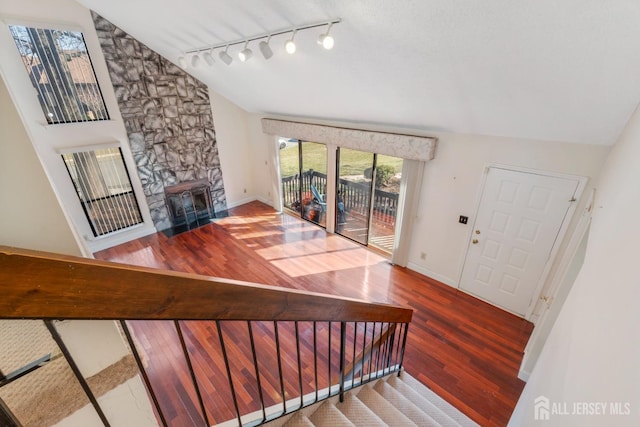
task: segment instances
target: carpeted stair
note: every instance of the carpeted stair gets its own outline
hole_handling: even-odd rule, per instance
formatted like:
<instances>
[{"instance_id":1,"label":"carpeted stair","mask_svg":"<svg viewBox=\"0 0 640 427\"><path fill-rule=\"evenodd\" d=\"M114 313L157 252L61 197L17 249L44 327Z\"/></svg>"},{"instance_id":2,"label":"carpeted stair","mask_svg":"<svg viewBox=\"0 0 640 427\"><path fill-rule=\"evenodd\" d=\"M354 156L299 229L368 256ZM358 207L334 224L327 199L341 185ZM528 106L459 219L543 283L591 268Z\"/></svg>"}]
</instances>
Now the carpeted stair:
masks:
<instances>
[{"instance_id":1,"label":"carpeted stair","mask_svg":"<svg viewBox=\"0 0 640 427\"><path fill-rule=\"evenodd\" d=\"M379 427L390 426L394 427L427 426L477 426L477 424L425 386L404 372L399 376L391 375L372 383L347 392L342 403L336 397L301 410L293 414L266 424L270 427Z\"/></svg>"}]
</instances>

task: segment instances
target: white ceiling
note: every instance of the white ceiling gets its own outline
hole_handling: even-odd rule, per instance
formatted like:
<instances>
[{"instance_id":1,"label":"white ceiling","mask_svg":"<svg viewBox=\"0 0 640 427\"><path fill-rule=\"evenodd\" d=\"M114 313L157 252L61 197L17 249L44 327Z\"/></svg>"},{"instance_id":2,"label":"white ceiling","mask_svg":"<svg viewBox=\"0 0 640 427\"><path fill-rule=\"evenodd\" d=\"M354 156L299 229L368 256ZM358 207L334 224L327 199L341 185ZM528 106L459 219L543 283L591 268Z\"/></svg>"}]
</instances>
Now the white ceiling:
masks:
<instances>
[{"instance_id":1,"label":"white ceiling","mask_svg":"<svg viewBox=\"0 0 640 427\"><path fill-rule=\"evenodd\" d=\"M274 56L266 62L253 42L254 58L243 64L235 57L241 46L229 49L236 60L229 67L217 59L212 67L189 68L189 72L247 111L390 125L427 130L597 144L613 144L640 100L640 0L621 0L315 0L78 0L175 63L181 51L230 41L288 27L339 17L343 21L331 30L336 42L334 50L326 51L315 44L321 29L301 32L296 36L298 51L294 56L284 53L285 34L271 39Z\"/></svg>"}]
</instances>

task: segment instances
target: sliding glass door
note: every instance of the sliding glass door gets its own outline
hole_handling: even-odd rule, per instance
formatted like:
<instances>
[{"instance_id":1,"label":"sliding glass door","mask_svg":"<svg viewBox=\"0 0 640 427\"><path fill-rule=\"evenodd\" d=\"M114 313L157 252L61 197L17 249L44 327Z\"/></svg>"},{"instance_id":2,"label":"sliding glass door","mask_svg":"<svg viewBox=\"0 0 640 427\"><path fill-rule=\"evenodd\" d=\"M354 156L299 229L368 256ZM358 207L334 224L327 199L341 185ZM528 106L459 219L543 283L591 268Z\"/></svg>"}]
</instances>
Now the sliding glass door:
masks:
<instances>
[{"instance_id":1,"label":"sliding glass door","mask_svg":"<svg viewBox=\"0 0 640 427\"><path fill-rule=\"evenodd\" d=\"M368 239L370 215L372 184L372 176L371 171L374 164L374 154L345 148L340 148L338 152L338 177L336 197L336 232L364 245L368 245Z\"/></svg>"},{"instance_id":2,"label":"sliding glass door","mask_svg":"<svg viewBox=\"0 0 640 427\"><path fill-rule=\"evenodd\" d=\"M336 232L364 245L372 246L391 255L394 247L395 223L398 205L398 200L402 165L403 159L344 148L340 148L337 161L338 171L336 217Z\"/></svg>"},{"instance_id":3,"label":"sliding glass door","mask_svg":"<svg viewBox=\"0 0 640 427\"><path fill-rule=\"evenodd\" d=\"M317 143L292 139L279 138L281 180L283 195L283 204L285 208L308 220L326 228L326 198L327 176L327 150L325 145Z\"/></svg>"},{"instance_id":4,"label":"sliding glass door","mask_svg":"<svg viewBox=\"0 0 640 427\"><path fill-rule=\"evenodd\" d=\"M373 203L373 208L371 214L369 238L369 245L387 253L392 254L394 249L394 243L396 220L398 209L398 205L402 167L403 160L399 158L395 157L377 154L376 158L375 179Z\"/></svg>"},{"instance_id":5,"label":"sliding glass door","mask_svg":"<svg viewBox=\"0 0 640 427\"><path fill-rule=\"evenodd\" d=\"M327 220L330 225L335 225L335 232L364 245L373 247L390 255L393 253L401 174L403 161L399 158L340 147L336 153L336 176L327 177L328 151L326 145L312 142L280 138L279 143L281 179L284 207L302 218L326 228ZM327 187L335 188L335 200L327 200ZM335 212L335 217L327 219L327 212Z\"/></svg>"}]
</instances>

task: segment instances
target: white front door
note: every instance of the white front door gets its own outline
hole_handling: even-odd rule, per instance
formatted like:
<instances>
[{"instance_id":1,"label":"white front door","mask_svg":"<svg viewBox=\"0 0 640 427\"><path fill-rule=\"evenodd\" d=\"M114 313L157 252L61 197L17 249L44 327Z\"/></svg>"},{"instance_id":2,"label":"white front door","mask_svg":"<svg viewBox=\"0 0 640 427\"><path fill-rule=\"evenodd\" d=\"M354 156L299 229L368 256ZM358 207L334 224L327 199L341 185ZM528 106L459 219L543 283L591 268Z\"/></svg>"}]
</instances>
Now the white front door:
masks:
<instances>
[{"instance_id":1,"label":"white front door","mask_svg":"<svg viewBox=\"0 0 640 427\"><path fill-rule=\"evenodd\" d=\"M578 188L579 180L490 167L475 222L460 283L460 288L508 311L524 316L531 303L540 278L560 229Z\"/></svg>"}]
</instances>

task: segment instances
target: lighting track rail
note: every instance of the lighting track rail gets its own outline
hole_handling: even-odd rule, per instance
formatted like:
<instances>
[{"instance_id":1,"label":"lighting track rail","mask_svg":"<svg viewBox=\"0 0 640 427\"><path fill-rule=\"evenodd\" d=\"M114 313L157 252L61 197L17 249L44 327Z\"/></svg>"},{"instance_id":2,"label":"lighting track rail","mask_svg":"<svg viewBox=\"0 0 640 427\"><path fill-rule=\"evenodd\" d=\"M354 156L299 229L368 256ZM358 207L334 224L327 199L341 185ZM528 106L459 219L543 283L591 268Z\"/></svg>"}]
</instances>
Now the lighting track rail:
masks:
<instances>
[{"instance_id":1,"label":"lighting track rail","mask_svg":"<svg viewBox=\"0 0 640 427\"><path fill-rule=\"evenodd\" d=\"M269 59L273 54L269 44L272 37L281 35L291 33L292 37L285 42L285 50L291 54L295 52L295 47L294 38L297 32L327 26L327 31L319 36L318 40L318 44L328 50L333 48L334 40L330 33L331 27L335 24L341 23L341 18L335 18L330 20L322 21L309 24L281 29L231 41L205 46L184 51L178 58L178 62L182 68L186 68L188 64L185 57L191 55L190 66L197 67L201 58L210 66L214 64L213 51L219 49L225 49L219 51L219 57L225 64L230 65L233 59L228 53L229 47L239 45L244 45L243 49L237 54L239 58L243 63L251 58L252 52L248 45L252 42L263 40L258 46L264 58Z\"/></svg>"}]
</instances>

